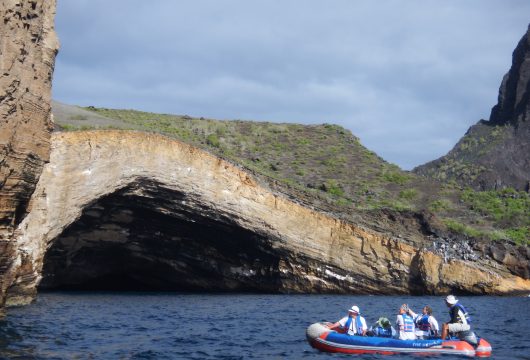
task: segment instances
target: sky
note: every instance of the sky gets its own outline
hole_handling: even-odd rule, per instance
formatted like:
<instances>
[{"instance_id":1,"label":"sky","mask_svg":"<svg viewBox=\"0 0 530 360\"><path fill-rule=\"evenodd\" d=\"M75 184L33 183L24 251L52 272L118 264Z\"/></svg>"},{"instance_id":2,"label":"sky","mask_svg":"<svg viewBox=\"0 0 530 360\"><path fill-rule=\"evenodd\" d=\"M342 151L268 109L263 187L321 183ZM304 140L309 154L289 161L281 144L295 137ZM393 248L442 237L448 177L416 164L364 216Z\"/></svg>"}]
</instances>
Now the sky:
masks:
<instances>
[{"instance_id":1,"label":"sky","mask_svg":"<svg viewBox=\"0 0 530 360\"><path fill-rule=\"evenodd\" d=\"M352 131L364 145L385 159L407 170L441 156L448 152L469 127L481 119L488 119L492 108L496 103L502 77L511 67L512 53L530 23L530 1L524 0L319 0L149 0L58 0L56 26L61 45L54 74L53 95L55 100L74 105L120 108L212 118L312 124L329 123L338 124Z\"/></svg>"}]
</instances>

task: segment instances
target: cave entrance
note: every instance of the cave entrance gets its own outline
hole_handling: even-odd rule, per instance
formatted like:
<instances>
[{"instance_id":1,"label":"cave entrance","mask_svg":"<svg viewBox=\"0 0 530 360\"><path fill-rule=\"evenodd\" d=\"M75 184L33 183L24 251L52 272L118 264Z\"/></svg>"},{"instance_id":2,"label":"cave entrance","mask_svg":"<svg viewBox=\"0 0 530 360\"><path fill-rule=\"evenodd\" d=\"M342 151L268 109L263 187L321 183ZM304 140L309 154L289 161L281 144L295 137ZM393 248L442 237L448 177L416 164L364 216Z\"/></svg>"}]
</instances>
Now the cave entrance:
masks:
<instances>
[{"instance_id":1,"label":"cave entrance","mask_svg":"<svg viewBox=\"0 0 530 360\"><path fill-rule=\"evenodd\" d=\"M125 188L99 199L84 209L82 216L53 241L44 258L43 276L39 289L43 290L188 291L278 292L280 285L278 262L281 256L271 245L273 239L241 227L231 218L223 215L180 192L146 180L138 180Z\"/></svg>"}]
</instances>

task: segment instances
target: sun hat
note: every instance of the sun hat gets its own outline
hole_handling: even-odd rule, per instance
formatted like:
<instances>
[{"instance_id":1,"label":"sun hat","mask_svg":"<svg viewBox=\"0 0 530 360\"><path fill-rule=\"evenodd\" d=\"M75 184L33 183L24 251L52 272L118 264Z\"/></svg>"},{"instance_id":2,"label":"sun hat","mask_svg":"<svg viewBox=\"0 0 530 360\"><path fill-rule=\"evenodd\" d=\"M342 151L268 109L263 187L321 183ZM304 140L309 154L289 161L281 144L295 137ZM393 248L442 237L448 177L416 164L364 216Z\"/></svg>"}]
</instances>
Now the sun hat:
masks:
<instances>
[{"instance_id":1,"label":"sun hat","mask_svg":"<svg viewBox=\"0 0 530 360\"><path fill-rule=\"evenodd\" d=\"M378 319L378 323L384 328L389 328L391 325L389 319L385 317L381 317Z\"/></svg>"},{"instance_id":2,"label":"sun hat","mask_svg":"<svg viewBox=\"0 0 530 360\"><path fill-rule=\"evenodd\" d=\"M351 307L351 309L349 309L349 312L351 312L359 314L360 312L360 311L359 307L354 305L354 306Z\"/></svg>"},{"instance_id":3,"label":"sun hat","mask_svg":"<svg viewBox=\"0 0 530 360\"><path fill-rule=\"evenodd\" d=\"M452 295L448 295L445 300L448 304L453 305L457 303L459 301L455 298L456 297Z\"/></svg>"}]
</instances>

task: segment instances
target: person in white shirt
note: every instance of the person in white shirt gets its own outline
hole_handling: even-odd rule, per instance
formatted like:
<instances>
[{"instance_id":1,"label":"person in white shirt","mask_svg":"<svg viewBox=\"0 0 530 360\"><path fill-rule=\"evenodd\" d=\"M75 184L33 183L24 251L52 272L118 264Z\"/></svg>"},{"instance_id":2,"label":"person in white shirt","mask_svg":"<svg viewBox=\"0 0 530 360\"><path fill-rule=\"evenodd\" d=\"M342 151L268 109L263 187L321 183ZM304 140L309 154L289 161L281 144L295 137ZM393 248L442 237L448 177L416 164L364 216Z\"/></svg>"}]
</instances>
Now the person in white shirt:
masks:
<instances>
[{"instance_id":1,"label":"person in white shirt","mask_svg":"<svg viewBox=\"0 0 530 360\"><path fill-rule=\"evenodd\" d=\"M349 335L354 335L365 336L368 329L365 318L360 315L360 310L358 306L354 305L348 310L348 315L337 322L329 326L332 330L345 333Z\"/></svg>"},{"instance_id":2,"label":"person in white shirt","mask_svg":"<svg viewBox=\"0 0 530 360\"><path fill-rule=\"evenodd\" d=\"M396 321L396 325L398 332L398 338L401 340L415 340L416 338L415 331L415 327L413 318L408 314L409 308L407 304L403 304L400 308L397 317Z\"/></svg>"},{"instance_id":3,"label":"person in white shirt","mask_svg":"<svg viewBox=\"0 0 530 360\"><path fill-rule=\"evenodd\" d=\"M429 306L425 306L422 310L422 314L418 314L414 313L410 308L408 313L413 317L416 328L415 332L418 339L427 339L435 337L438 337L439 330L439 326L437 321L432 314L432 308Z\"/></svg>"}]
</instances>

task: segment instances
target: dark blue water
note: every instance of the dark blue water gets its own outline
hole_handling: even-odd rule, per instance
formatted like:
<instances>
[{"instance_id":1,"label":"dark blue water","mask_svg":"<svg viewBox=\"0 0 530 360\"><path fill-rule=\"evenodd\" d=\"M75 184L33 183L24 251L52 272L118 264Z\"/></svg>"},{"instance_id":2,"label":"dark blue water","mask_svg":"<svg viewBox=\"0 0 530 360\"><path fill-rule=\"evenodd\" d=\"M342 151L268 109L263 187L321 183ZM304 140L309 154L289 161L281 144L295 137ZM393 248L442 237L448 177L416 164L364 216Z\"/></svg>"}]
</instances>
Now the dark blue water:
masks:
<instances>
[{"instance_id":1,"label":"dark blue water","mask_svg":"<svg viewBox=\"0 0 530 360\"><path fill-rule=\"evenodd\" d=\"M405 302L418 311L426 304L431 305L440 323L448 319L447 312L442 297L327 296L319 295L203 295L164 293L45 293L39 295L35 303L27 307L11 309L5 319L0 322L0 358L17 359L321 359L389 359L382 355L347 355L320 353L309 346L305 339L305 328L312 323L325 320L334 321L345 315L348 308L355 304L359 305L369 324L382 315L394 319L399 306ZM462 297L461 301L472 313L475 331L493 344L493 359L530 359L530 298ZM390 359L419 358L411 355L394 355ZM443 355L442 359L454 359L458 357Z\"/></svg>"}]
</instances>

